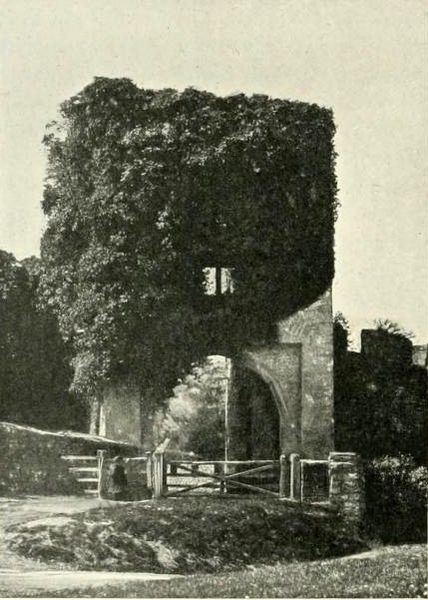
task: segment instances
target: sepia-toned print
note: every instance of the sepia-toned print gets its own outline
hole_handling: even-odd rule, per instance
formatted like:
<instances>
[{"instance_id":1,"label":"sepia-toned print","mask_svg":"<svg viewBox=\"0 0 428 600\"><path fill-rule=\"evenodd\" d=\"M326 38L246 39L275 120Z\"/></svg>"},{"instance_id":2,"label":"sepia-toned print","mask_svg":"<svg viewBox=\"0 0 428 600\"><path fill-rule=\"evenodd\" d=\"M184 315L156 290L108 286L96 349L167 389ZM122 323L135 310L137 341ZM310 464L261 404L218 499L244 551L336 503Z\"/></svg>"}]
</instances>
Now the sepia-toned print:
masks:
<instances>
[{"instance_id":1,"label":"sepia-toned print","mask_svg":"<svg viewBox=\"0 0 428 600\"><path fill-rule=\"evenodd\" d=\"M285 0L74 0L0 0L1 79L0 364L0 597L279 598L426 598L428 355L428 261L426 52L427 6L422 0Z\"/></svg>"}]
</instances>

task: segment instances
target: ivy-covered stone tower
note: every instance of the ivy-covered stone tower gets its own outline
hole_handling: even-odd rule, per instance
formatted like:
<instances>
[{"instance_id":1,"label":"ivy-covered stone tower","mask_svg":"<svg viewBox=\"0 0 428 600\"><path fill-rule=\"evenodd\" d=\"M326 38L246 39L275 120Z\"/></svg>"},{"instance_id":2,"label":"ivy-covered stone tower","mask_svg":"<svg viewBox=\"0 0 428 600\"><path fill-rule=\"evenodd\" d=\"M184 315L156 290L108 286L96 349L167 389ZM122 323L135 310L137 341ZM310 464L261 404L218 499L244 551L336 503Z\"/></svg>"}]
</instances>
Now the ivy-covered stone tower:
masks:
<instances>
[{"instance_id":1,"label":"ivy-covered stone tower","mask_svg":"<svg viewBox=\"0 0 428 600\"><path fill-rule=\"evenodd\" d=\"M64 332L74 344L75 388L94 399L94 422L103 435L145 443L149 439L150 417L159 398L165 397L178 377L189 370L190 363L216 353L231 357L234 367L232 434L231 449L238 455L245 453L238 436L240 417L245 409L245 372L253 372L267 385L279 415L279 450L323 458L333 449L333 365L331 287L334 271L334 223L337 203L333 138L335 129L331 111L312 104L270 98L262 95L222 97L188 88L185 92L141 90L128 80L99 79L62 105L62 131L46 136L50 166L44 201L48 224L42 245L46 286L57 309ZM257 419L253 420L251 435L257 437ZM254 399L260 417L263 403Z\"/></svg>"}]
</instances>

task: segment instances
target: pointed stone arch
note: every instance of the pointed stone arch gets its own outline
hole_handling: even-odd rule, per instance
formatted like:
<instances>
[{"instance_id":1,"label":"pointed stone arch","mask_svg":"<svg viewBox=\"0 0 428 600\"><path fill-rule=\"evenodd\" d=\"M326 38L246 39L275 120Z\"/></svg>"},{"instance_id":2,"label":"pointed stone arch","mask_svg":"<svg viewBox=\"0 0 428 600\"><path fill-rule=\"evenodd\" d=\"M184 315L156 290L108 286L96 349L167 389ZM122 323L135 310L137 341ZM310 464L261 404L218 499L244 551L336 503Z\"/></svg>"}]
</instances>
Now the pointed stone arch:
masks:
<instances>
[{"instance_id":1,"label":"pointed stone arch","mask_svg":"<svg viewBox=\"0 0 428 600\"><path fill-rule=\"evenodd\" d=\"M232 353L228 352L228 339L222 340L220 345L213 353L229 356L244 368L254 372L269 386L280 417L280 448L283 453L298 452L302 457L325 458L334 449L333 440L333 331L331 293L329 289L314 303L278 323L276 341L268 346L254 346ZM139 395L132 389L107 389L103 399L106 418L106 434L121 440L135 443L143 431L143 446L150 423L150 414L145 414Z\"/></svg>"}]
</instances>

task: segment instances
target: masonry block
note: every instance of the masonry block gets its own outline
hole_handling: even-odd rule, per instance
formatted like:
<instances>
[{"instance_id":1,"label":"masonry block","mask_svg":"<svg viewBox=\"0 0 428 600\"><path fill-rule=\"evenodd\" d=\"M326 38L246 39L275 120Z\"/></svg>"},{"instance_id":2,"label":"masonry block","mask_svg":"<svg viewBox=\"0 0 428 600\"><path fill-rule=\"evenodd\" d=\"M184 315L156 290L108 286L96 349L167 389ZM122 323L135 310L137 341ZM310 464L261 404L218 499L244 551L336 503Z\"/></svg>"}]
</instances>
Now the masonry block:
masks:
<instances>
[{"instance_id":1,"label":"masonry block","mask_svg":"<svg viewBox=\"0 0 428 600\"><path fill-rule=\"evenodd\" d=\"M252 348L243 352L243 364L261 376L269 385L280 416L280 434L281 452L287 454L295 452L304 458L326 458L333 448L333 336L331 290L328 290L314 303L278 323L277 328L277 342L267 347Z\"/></svg>"},{"instance_id":2,"label":"masonry block","mask_svg":"<svg viewBox=\"0 0 428 600\"><path fill-rule=\"evenodd\" d=\"M329 496L330 503L338 509L347 522L355 524L361 523L364 515L365 509L364 476L360 460L357 454L351 453L346 453L332 452L329 456L329 475L330 479Z\"/></svg>"}]
</instances>

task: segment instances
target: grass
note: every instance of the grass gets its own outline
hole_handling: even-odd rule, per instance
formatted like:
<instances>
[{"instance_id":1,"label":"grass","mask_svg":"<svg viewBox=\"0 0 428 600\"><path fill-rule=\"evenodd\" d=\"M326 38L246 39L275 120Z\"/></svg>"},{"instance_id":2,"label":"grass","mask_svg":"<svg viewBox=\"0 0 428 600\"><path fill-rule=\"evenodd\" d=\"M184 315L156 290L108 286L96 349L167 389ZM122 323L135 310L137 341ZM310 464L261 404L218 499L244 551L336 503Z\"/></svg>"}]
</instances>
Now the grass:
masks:
<instances>
[{"instance_id":1,"label":"grass","mask_svg":"<svg viewBox=\"0 0 428 600\"><path fill-rule=\"evenodd\" d=\"M251 598L256 597L298 597L307 598L330 597L401 597L405 598L426 597L426 547L422 545L407 545L382 548L376 553L372 553L370 558L319 560L311 562L292 562L243 570L222 575L195 575L166 582L155 582L135 583L118 586L72 589L49 593L49 597L142 597L146 598L185 597ZM9 596L45 596L46 592L37 592L29 593L22 590L7 590Z\"/></svg>"},{"instance_id":2,"label":"grass","mask_svg":"<svg viewBox=\"0 0 428 600\"><path fill-rule=\"evenodd\" d=\"M179 498L137 505L127 505L96 509L64 519L29 527L24 523L8 529L8 542L11 549L24 556L83 569L129 571L146 571L170 573L213 573L241 569L248 565L271 564L281 561L309 560L346 555L366 548L365 542L357 536L349 532L336 515L320 510L307 511L280 503L276 500L252 499Z\"/></svg>"}]
</instances>

